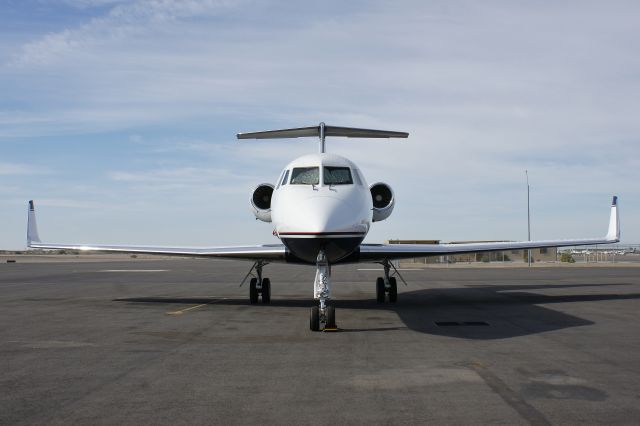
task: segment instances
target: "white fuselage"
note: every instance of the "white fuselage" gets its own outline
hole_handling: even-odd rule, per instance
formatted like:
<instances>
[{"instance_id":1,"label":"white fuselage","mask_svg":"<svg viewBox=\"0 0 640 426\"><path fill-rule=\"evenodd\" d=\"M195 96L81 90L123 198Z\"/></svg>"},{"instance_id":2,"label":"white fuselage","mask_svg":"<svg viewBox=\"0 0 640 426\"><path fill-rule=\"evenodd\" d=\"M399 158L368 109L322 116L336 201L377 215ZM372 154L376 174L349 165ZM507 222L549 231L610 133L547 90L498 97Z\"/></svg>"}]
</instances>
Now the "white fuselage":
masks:
<instances>
[{"instance_id":1,"label":"white fuselage","mask_svg":"<svg viewBox=\"0 0 640 426\"><path fill-rule=\"evenodd\" d=\"M314 262L320 250L324 251L330 262L336 262L354 253L368 232L372 219L372 201L371 194L362 174L355 164L346 158L332 154L323 153L303 156L289 163L280 175L271 199L271 219L274 226L274 231L296 258L306 262Z\"/></svg>"}]
</instances>

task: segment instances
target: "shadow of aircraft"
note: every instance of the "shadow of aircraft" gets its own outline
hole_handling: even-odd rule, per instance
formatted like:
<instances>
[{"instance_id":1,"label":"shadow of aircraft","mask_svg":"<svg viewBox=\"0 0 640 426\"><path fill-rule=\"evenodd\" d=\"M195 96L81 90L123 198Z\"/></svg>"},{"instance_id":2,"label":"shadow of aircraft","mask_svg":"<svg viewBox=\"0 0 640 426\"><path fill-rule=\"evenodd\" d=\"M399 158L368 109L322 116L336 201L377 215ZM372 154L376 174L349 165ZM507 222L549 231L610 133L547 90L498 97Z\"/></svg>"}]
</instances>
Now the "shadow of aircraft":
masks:
<instances>
[{"instance_id":1,"label":"shadow of aircraft","mask_svg":"<svg viewBox=\"0 0 640 426\"><path fill-rule=\"evenodd\" d=\"M612 284L580 284L558 285L554 284L512 285L476 285L453 288L429 288L400 293L396 304L379 304L373 299L351 299L333 300L332 304L338 309L367 310L375 311L384 310L395 312L405 326L376 327L355 329L341 328L341 332L366 332L402 330L409 329L416 332L457 338L479 340L504 339L541 333L573 327L591 325L595 322L580 318L562 311L541 306L551 304L640 299L640 293L620 294L615 293L557 294L558 290L586 287L597 287L630 285L626 283ZM313 306L315 301L305 298L272 298L269 305L250 305L247 298L200 297L180 298L172 297L135 297L114 299L116 301L136 303L185 304L205 304L235 306L251 306L259 309L264 307L305 308ZM525 290L553 290L554 295L529 292Z\"/></svg>"}]
</instances>

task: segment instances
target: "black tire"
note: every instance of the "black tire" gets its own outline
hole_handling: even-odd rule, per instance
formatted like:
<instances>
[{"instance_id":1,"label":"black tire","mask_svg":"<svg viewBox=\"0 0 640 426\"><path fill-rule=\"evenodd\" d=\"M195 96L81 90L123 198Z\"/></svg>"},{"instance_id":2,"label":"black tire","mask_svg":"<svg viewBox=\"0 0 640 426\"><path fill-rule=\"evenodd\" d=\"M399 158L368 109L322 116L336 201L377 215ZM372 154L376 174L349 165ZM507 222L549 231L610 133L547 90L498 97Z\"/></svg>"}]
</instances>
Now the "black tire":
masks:
<instances>
[{"instance_id":1,"label":"black tire","mask_svg":"<svg viewBox=\"0 0 640 426\"><path fill-rule=\"evenodd\" d=\"M257 282L257 278L251 278L249 287L250 299L250 304L254 304L258 303L258 297Z\"/></svg>"},{"instance_id":2,"label":"black tire","mask_svg":"<svg viewBox=\"0 0 640 426\"><path fill-rule=\"evenodd\" d=\"M384 280L382 277L378 277L376 281L376 290L377 302L380 303L384 303L385 301L385 289Z\"/></svg>"},{"instance_id":3,"label":"black tire","mask_svg":"<svg viewBox=\"0 0 640 426\"><path fill-rule=\"evenodd\" d=\"M333 306L327 306L326 310L327 309L326 313L327 317L326 321L325 328L336 328L336 324L335 307Z\"/></svg>"},{"instance_id":4,"label":"black tire","mask_svg":"<svg viewBox=\"0 0 640 426\"><path fill-rule=\"evenodd\" d=\"M389 282L390 280L390 287L388 292L389 296L389 302L394 303L397 301L397 281L395 277L390 277Z\"/></svg>"},{"instance_id":5,"label":"black tire","mask_svg":"<svg viewBox=\"0 0 640 426\"><path fill-rule=\"evenodd\" d=\"M265 305L266 304L270 303L270 279L265 277L262 281L262 291L261 289L262 301Z\"/></svg>"},{"instance_id":6,"label":"black tire","mask_svg":"<svg viewBox=\"0 0 640 426\"><path fill-rule=\"evenodd\" d=\"M310 315L310 330L315 332L320 331L319 310L319 306L315 306L311 308Z\"/></svg>"}]
</instances>

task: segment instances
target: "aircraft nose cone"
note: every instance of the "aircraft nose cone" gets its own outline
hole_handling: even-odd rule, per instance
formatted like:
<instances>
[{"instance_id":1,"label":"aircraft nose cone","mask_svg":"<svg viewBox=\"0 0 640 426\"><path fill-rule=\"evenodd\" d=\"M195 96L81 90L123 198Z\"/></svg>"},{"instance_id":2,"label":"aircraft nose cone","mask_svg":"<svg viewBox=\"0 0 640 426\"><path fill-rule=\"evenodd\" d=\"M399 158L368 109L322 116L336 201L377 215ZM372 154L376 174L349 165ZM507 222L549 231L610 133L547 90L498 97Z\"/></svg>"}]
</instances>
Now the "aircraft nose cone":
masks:
<instances>
[{"instance_id":1,"label":"aircraft nose cone","mask_svg":"<svg viewBox=\"0 0 640 426\"><path fill-rule=\"evenodd\" d=\"M294 256L304 261L312 263L316 261L319 251L323 251L331 263L341 260L353 252L362 241L367 231L366 224L359 222L357 210L348 201L329 196L317 196L300 201L295 209L291 209L287 216L286 225L279 228L279 236L284 243Z\"/></svg>"},{"instance_id":2,"label":"aircraft nose cone","mask_svg":"<svg viewBox=\"0 0 640 426\"><path fill-rule=\"evenodd\" d=\"M346 232L354 231L354 223L353 210L348 202L332 197L321 196L308 199L303 205L299 206L298 217L300 219L299 224L302 228L307 228L309 232L319 233Z\"/></svg>"}]
</instances>

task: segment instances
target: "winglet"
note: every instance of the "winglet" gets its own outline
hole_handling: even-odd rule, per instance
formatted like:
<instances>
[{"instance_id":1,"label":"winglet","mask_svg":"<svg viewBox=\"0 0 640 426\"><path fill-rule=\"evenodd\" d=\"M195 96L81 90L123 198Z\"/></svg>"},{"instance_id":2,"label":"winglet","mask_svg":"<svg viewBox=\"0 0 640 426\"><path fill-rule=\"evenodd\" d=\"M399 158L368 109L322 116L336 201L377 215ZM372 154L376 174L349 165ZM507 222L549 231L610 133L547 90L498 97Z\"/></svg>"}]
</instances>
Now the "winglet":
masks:
<instances>
[{"instance_id":1,"label":"winglet","mask_svg":"<svg viewBox=\"0 0 640 426\"><path fill-rule=\"evenodd\" d=\"M32 241L37 243L41 242L38 232L35 213L34 201L30 200L28 203L28 213L27 236L27 244L30 248Z\"/></svg>"},{"instance_id":2,"label":"winglet","mask_svg":"<svg viewBox=\"0 0 640 426\"><path fill-rule=\"evenodd\" d=\"M608 231L606 239L612 242L620 242L620 226L618 208L618 196L613 196L611 208L610 219Z\"/></svg>"}]
</instances>

